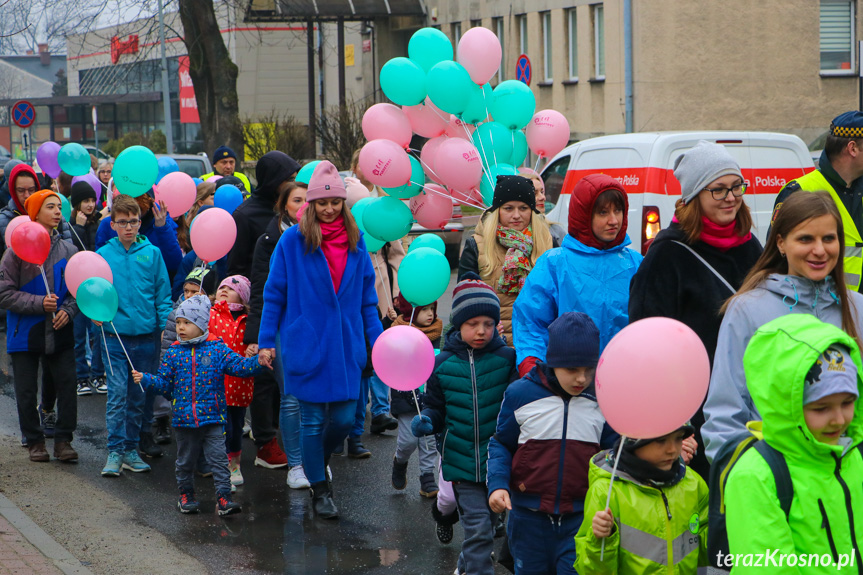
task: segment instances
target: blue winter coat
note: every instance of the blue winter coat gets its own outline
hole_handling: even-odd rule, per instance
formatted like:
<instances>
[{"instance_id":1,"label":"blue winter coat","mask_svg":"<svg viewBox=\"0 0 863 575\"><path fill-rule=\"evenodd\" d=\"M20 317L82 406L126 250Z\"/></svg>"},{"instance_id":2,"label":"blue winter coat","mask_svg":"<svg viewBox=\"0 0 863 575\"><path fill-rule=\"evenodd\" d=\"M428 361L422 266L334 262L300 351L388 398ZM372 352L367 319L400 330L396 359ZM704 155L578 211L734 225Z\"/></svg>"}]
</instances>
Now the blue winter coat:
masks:
<instances>
[{"instance_id":1,"label":"blue winter coat","mask_svg":"<svg viewBox=\"0 0 863 575\"><path fill-rule=\"evenodd\" d=\"M144 236L155 246L159 249L162 255L163 261L169 276L173 276L179 267L183 257L176 233L177 225L169 216L164 226L156 227L154 218L144 218L138 234ZM96 236L96 248L97 252L111 239L117 237L117 233L110 227L111 217L107 216L101 220Z\"/></svg>"},{"instance_id":2,"label":"blue winter coat","mask_svg":"<svg viewBox=\"0 0 863 575\"><path fill-rule=\"evenodd\" d=\"M210 336L205 342L195 345L183 345L177 342L168 349L163 358L157 375L144 374L142 385L152 388L159 394L172 400L173 427L195 428L215 424L225 425L226 419L225 376L251 377L261 369L256 357L245 358L229 349L222 340L215 336Z\"/></svg>"},{"instance_id":3,"label":"blue winter coat","mask_svg":"<svg viewBox=\"0 0 863 575\"><path fill-rule=\"evenodd\" d=\"M259 348L275 348L276 332L279 332L284 370L284 391L305 402L324 403L358 399L361 373L367 362L365 337L372 346L383 329L378 316L374 269L363 239L359 241L355 252L349 252L338 295L335 291L326 259L321 249L306 253L305 238L299 233L299 226L293 226L281 235L270 261L270 273L264 288L264 302L259 337Z\"/></svg>"},{"instance_id":4,"label":"blue winter coat","mask_svg":"<svg viewBox=\"0 0 863 575\"><path fill-rule=\"evenodd\" d=\"M111 268L119 301L119 309L113 321L117 334L132 336L152 334L163 329L172 308L170 283L161 252L142 235L138 235L136 240L127 251L117 237L113 238L97 251L108 263Z\"/></svg>"},{"instance_id":5,"label":"blue winter coat","mask_svg":"<svg viewBox=\"0 0 863 575\"><path fill-rule=\"evenodd\" d=\"M628 237L618 246L605 250L588 247L568 234L560 248L549 250L540 257L527 279L513 307L513 337L519 366L529 356L545 361L548 340L548 325L564 313L573 311L587 313L600 331L600 352L615 334L628 324L628 307L630 282L643 258L640 254L625 247L631 243Z\"/></svg>"},{"instance_id":6,"label":"blue winter coat","mask_svg":"<svg viewBox=\"0 0 863 575\"><path fill-rule=\"evenodd\" d=\"M197 256L193 249L182 258L181 263L174 276L171 295L173 301L182 295L186 277L194 269L200 266L202 262ZM210 266L216 274L217 286L227 275L227 255L217 261L215 266Z\"/></svg>"}]
</instances>

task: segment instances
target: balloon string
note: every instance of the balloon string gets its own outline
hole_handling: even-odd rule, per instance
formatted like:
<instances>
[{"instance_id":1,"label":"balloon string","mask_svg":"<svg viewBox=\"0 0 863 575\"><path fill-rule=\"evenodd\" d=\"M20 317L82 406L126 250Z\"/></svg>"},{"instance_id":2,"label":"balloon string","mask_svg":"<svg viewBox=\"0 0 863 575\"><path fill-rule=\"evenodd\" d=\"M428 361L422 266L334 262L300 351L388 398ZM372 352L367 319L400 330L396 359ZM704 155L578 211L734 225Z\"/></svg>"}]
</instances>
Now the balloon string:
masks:
<instances>
[{"instance_id":1,"label":"balloon string","mask_svg":"<svg viewBox=\"0 0 863 575\"><path fill-rule=\"evenodd\" d=\"M444 117L441 113L436 107L432 106L431 108L434 113L446 123L448 124L450 120L450 118L446 117ZM423 105L427 105L424 102Z\"/></svg>"},{"instance_id":2,"label":"balloon string","mask_svg":"<svg viewBox=\"0 0 863 575\"><path fill-rule=\"evenodd\" d=\"M494 183L491 178L490 172L483 167L483 173L487 179L491 187L494 188ZM484 147L483 141L480 135L478 139L483 158L488 160ZM470 133L467 129L464 123L462 125L470 140L473 141Z\"/></svg>"},{"instance_id":3,"label":"balloon string","mask_svg":"<svg viewBox=\"0 0 863 575\"><path fill-rule=\"evenodd\" d=\"M377 269L378 274L381 278L381 282L384 288L385 294L388 299L388 309L393 306L392 297L388 290L387 285L389 282L389 272L384 280L383 274L380 268L379 258L374 254L375 265Z\"/></svg>"},{"instance_id":4,"label":"balloon string","mask_svg":"<svg viewBox=\"0 0 863 575\"><path fill-rule=\"evenodd\" d=\"M87 251L86 247L74 229L74 227L70 222L70 229L72 233L78 240L82 247L82 251Z\"/></svg>"},{"instance_id":5,"label":"balloon string","mask_svg":"<svg viewBox=\"0 0 863 575\"><path fill-rule=\"evenodd\" d=\"M538 155L536 163L534 170L534 172L538 174L538 168L540 161L541 160L543 156L542 155Z\"/></svg>"},{"instance_id":6,"label":"balloon string","mask_svg":"<svg viewBox=\"0 0 863 575\"><path fill-rule=\"evenodd\" d=\"M136 371L132 362L119 334L114 326L113 322L109 322L114 330L117 339L120 344L123 351L126 356L130 366L133 371ZM144 389L140 381L138 384L142 392L145 393Z\"/></svg>"},{"instance_id":7,"label":"balloon string","mask_svg":"<svg viewBox=\"0 0 863 575\"><path fill-rule=\"evenodd\" d=\"M38 265L43 280L46 288L46 294L51 296L51 291L48 283L47 278L43 265ZM52 319L56 319L56 312L52 312Z\"/></svg>"},{"instance_id":8,"label":"balloon string","mask_svg":"<svg viewBox=\"0 0 863 575\"><path fill-rule=\"evenodd\" d=\"M422 166L428 170L435 178L439 179L439 177L435 171L423 161L420 156L420 158L418 158ZM415 150L411 150L421 154L421 150Z\"/></svg>"},{"instance_id":9,"label":"balloon string","mask_svg":"<svg viewBox=\"0 0 863 575\"><path fill-rule=\"evenodd\" d=\"M495 162L495 165L497 165L498 161L496 157L496 152L494 148L494 145L493 134L491 130L489 132L490 141L491 139L492 150ZM487 106L485 107L486 113L486 118L488 118L489 114ZM514 134L512 137L514 138Z\"/></svg>"},{"instance_id":10,"label":"balloon string","mask_svg":"<svg viewBox=\"0 0 863 575\"><path fill-rule=\"evenodd\" d=\"M103 339L103 343L105 347L105 352L106 356L112 376L114 375L112 364L110 358L110 354L108 348L104 330L104 325L102 324L98 327L100 327L102 334Z\"/></svg>"},{"instance_id":11,"label":"balloon string","mask_svg":"<svg viewBox=\"0 0 863 575\"><path fill-rule=\"evenodd\" d=\"M620 458L621 451L626 440L626 436L621 436L618 451L617 451L614 464L608 492L605 510L610 510L610 503L613 485ZM601 546L601 555L600 560L604 560L604 552L605 542L607 538L603 538Z\"/></svg>"},{"instance_id":12,"label":"balloon string","mask_svg":"<svg viewBox=\"0 0 863 575\"><path fill-rule=\"evenodd\" d=\"M423 190L426 193L430 192L441 196L449 198L453 201L475 208L485 210L489 208L483 204L478 205L465 201L460 200L450 195L442 193L431 188L427 188Z\"/></svg>"}]
</instances>

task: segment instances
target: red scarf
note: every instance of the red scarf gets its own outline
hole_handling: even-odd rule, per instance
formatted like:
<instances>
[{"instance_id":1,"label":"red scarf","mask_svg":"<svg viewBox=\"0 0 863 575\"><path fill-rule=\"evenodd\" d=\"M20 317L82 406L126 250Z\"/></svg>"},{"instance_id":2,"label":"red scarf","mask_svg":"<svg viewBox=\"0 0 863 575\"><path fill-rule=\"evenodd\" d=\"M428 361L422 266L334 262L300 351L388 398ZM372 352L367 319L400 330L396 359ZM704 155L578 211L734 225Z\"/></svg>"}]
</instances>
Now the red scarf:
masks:
<instances>
[{"instance_id":1,"label":"red scarf","mask_svg":"<svg viewBox=\"0 0 863 575\"><path fill-rule=\"evenodd\" d=\"M736 220L727 225L722 226L713 222L706 217L702 215L702 222L703 226L701 235L699 239L709 245L717 248L724 252L732 248L737 247L749 241L752 237L751 231L742 236L738 235L735 230L736 224ZM675 215L672 221L675 223L679 223Z\"/></svg>"},{"instance_id":2,"label":"red scarf","mask_svg":"<svg viewBox=\"0 0 863 575\"><path fill-rule=\"evenodd\" d=\"M344 217L340 214L333 222L329 223L319 222L320 227L322 234L322 240L321 249L326 259L330 272L336 294L339 289L340 283L346 267L348 255L348 237L345 225Z\"/></svg>"}]
</instances>

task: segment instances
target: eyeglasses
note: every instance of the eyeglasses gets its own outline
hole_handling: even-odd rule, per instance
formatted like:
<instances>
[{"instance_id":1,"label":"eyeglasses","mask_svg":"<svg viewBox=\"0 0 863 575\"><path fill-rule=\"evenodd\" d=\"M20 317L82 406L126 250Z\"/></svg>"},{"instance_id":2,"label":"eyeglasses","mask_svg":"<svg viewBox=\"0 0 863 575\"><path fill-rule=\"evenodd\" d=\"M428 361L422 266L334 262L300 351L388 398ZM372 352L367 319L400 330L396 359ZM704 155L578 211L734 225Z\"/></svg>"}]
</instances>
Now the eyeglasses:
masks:
<instances>
[{"instance_id":1,"label":"eyeglasses","mask_svg":"<svg viewBox=\"0 0 863 575\"><path fill-rule=\"evenodd\" d=\"M119 220L114 222L118 227L125 228L133 228L139 225L142 222L138 219L133 220Z\"/></svg>"},{"instance_id":2,"label":"eyeglasses","mask_svg":"<svg viewBox=\"0 0 863 575\"><path fill-rule=\"evenodd\" d=\"M33 194L37 191L37 187L24 188L20 188L16 187L15 189L16 193L22 194L26 193Z\"/></svg>"},{"instance_id":3,"label":"eyeglasses","mask_svg":"<svg viewBox=\"0 0 863 575\"><path fill-rule=\"evenodd\" d=\"M748 186L744 183L740 183L732 187L705 188L705 190L710 192L713 199L717 201L724 201L730 192L735 197L742 197L745 193Z\"/></svg>"}]
</instances>

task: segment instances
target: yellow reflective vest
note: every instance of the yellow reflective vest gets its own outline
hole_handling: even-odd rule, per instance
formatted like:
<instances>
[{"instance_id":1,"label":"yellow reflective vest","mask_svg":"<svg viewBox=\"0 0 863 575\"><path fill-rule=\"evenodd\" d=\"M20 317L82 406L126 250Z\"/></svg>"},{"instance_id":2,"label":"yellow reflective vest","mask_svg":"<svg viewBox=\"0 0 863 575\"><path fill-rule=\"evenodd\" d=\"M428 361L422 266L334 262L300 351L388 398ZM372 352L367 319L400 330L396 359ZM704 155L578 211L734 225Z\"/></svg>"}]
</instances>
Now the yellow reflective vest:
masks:
<instances>
[{"instance_id":1,"label":"yellow reflective vest","mask_svg":"<svg viewBox=\"0 0 863 575\"><path fill-rule=\"evenodd\" d=\"M818 169L792 181L797 182L801 190L809 192L826 191L831 195L841 216L844 229L845 242L844 265L844 273L846 286L850 290L859 291L863 274L863 239L855 223L834 188Z\"/></svg>"},{"instance_id":2,"label":"yellow reflective vest","mask_svg":"<svg viewBox=\"0 0 863 575\"><path fill-rule=\"evenodd\" d=\"M245 189L243 195L246 199L249 197L251 190L251 185L246 175L241 172L237 171L231 175L238 178L244 183ZM213 171L200 177L201 179L206 181L208 179L216 175Z\"/></svg>"}]
</instances>

